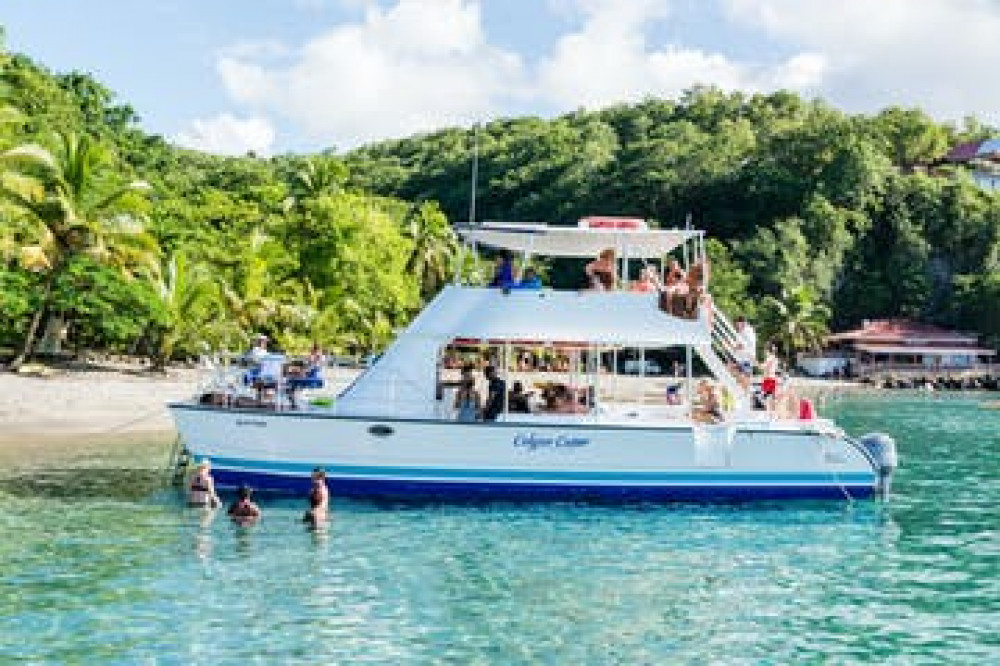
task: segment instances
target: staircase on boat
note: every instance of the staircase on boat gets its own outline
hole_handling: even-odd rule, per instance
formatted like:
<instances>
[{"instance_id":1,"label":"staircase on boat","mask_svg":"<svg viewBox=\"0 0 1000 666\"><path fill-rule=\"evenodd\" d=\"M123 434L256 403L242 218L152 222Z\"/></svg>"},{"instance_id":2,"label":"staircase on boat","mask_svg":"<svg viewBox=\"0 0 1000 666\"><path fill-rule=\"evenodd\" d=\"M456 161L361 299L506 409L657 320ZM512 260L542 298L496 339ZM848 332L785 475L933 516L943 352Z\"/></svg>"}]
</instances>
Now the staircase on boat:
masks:
<instances>
[{"instance_id":1,"label":"staircase on boat","mask_svg":"<svg viewBox=\"0 0 1000 666\"><path fill-rule=\"evenodd\" d=\"M697 352L709 369L734 398L737 412L749 411L752 406L752 396L749 390L745 388L737 380L731 369L737 365L738 357L739 334L733 325L721 310L712 308L711 344L696 347Z\"/></svg>"}]
</instances>

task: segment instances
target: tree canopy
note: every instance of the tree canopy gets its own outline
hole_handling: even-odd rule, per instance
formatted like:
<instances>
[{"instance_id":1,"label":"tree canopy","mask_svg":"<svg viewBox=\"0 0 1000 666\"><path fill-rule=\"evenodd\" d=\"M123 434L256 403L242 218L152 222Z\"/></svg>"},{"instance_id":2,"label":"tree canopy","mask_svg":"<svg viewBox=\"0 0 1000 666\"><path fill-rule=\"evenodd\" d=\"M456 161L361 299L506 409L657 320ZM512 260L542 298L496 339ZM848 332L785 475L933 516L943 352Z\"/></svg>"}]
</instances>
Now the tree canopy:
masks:
<instances>
[{"instance_id":1,"label":"tree canopy","mask_svg":"<svg viewBox=\"0 0 1000 666\"><path fill-rule=\"evenodd\" d=\"M936 122L919 109L892 107L870 116L849 114L789 92L750 95L697 87L675 99L653 99L547 119L527 117L494 120L478 129L454 128L370 145L342 154L219 157L181 148L142 130L135 111L87 73L54 74L22 55L2 55L0 69L0 347L27 352L34 340L54 333L44 321L58 320L67 345L146 353L160 361L196 353L205 345L235 349L263 331L294 352L312 343L357 354L381 348L456 271L460 255L450 224L468 217L473 140L478 144L477 219L572 223L584 215L606 214L640 216L666 228L690 223L709 232L716 302L732 313L759 319L760 335L794 350L814 346L826 331L876 317L906 316L971 330L1000 342L996 277L1000 272L1000 194L982 189L958 172L932 164L952 144L995 133L975 121L958 127ZM579 263L555 262L541 268L555 286L579 287Z\"/></svg>"}]
</instances>

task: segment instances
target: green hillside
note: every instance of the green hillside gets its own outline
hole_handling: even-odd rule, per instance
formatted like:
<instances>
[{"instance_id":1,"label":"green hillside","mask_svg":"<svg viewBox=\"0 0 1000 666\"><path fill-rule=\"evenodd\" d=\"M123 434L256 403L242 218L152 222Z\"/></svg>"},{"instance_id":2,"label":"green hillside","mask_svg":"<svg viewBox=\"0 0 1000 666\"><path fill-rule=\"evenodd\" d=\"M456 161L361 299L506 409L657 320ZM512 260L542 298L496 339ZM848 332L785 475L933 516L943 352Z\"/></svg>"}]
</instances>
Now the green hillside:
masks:
<instances>
[{"instance_id":1,"label":"green hillside","mask_svg":"<svg viewBox=\"0 0 1000 666\"><path fill-rule=\"evenodd\" d=\"M240 348L258 330L270 334L285 348L297 352L317 340L326 347L358 353L381 348L455 270L458 253L447 221L464 221L468 214L472 133L464 127L372 145L344 154L224 158L181 149L143 131L134 110L87 74L53 74L24 56L14 55L0 63L0 344L16 356L29 338L50 349L61 336L63 347L149 354L160 362L211 347ZM763 336L773 336L788 348L806 345L822 331L872 317L907 316L978 331L996 341L1000 333L1000 196L980 189L958 172L924 167L956 142L991 134L973 121L961 129L936 123L919 110L890 108L875 116L853 116L789 93L750 96L697 88L677 100L653 100L551 119L517 118L494 121L479 129L478 218L571 223L584 214L640 215L662 226L682 225L687 217L713 237L713 290L722 307L754 317ZM550 282L576 287L580 268L557 263L547 268Z\"/></svg>"}]
</instances>

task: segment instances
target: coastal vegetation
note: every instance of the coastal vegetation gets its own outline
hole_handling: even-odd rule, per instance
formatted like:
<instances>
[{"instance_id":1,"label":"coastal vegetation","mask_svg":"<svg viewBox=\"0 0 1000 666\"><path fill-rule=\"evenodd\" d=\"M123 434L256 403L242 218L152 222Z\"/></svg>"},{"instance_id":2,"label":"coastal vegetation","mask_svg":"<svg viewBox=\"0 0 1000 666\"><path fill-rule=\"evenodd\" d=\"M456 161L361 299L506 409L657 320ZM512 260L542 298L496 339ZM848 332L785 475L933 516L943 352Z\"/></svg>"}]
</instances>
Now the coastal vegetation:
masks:
<instances>
[{"instance_id":1,"label":"coastal vegetation","mask_svg":"<svg viewBox=\"0 0 1000 666\"><path fill-rule=\"evenodd\" d=\"M956 168L934 163L952 144L995 134L971 118L959 127L936 122L918 109L889 108L873 115L852 115L788 92L749 95L696 87L675 100L657 99L547 119L501 118L476 129L453 128L350 150L303 155L222 157L182 149L142 130L136 112L86 73L54 74L22 55L7 55L0 64L0 342L15 366L32 351L98 349L149 356L157 366L213 348L239 349L257 332L269 334L281 348L301 352L314 340L329 349L358 354L379 350L458 269L476 279L476 257L460 254L450 223L467 220L472 142L479 144L478 218L569 223L589 214L641 216L665 228L690 223L709 232L714 299L727 311L754 319L762 338L775 341L787 353L816 346L827 331L876 317L906 316L978 332L1000 343L1000 194L979 187ZM580 287L580 266L572 261L541 266L550 285Z\"/></svg>"}]
</instances>

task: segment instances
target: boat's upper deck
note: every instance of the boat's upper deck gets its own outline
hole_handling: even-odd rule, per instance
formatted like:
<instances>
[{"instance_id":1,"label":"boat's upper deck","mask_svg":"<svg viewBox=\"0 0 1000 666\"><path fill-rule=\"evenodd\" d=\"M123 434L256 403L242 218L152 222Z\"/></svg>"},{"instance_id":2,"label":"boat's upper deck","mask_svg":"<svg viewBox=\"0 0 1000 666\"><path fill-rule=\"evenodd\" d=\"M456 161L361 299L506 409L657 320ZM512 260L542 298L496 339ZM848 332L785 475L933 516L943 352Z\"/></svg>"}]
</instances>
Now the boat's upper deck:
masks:
<instances>
[{"instance_id":1,"label":"boat's upper deck","mask_svg":"<svg viewBox=\"0 0 1000 666\"><path fill-rule=\"evenodd\" d=\"M636 347L656 347L710 344L710 331L703 319L685 319L669 316L659 309L656 294L619 291L613 292L537 290L505 290L492 288L449 286L441 298L457 310L456 316L449 321L443 316L426 322L428 329L440 329L442 339L466 339L486 341L550 343L575 342L596 345L620 345Z\"/></svg>"},{"instance_id":2,"label":"boat's upper deck","mask_svg":"<svg viewBox=\"0 0 1000 666\"><path fill-rule=\"evenodd\" d=\"M644 221L630 218L593 217L581 219L578 226L558 226L535 223L491 222L456 226L455 230L466 242L522 255L579 258L592 258L608 248L615 250L618 257L638 259L660 258L691 241L700 246L704 238L704 231L688 229L649 229Z\"/></svg>"}]
</instances>

